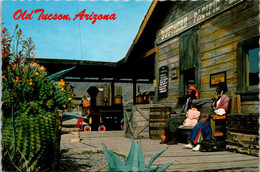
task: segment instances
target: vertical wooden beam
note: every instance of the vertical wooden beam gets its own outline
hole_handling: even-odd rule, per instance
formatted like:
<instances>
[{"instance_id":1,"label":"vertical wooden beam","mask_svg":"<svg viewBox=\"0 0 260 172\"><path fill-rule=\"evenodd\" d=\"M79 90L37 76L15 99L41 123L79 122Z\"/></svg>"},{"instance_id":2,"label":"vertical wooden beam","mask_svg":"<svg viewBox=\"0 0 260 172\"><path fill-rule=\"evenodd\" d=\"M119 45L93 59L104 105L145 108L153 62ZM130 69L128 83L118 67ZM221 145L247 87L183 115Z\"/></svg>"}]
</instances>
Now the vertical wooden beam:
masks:
<instances>
[{"instance_id":1,"label":"vertical wooden beam","mask_svg":"<svg viewBox=\"0 0 260 172\"><path fill-rule=\"evenodd\" d=\"M136 104L136 80L137 79L133 78L133 104Z\"/></svg>"},{"instance_id":2,"label":"vertical wooden beam","mask_svg":"<svg viewBox=\"0 0 260 172\"><path fill-rule=\"evenodd\" d=\"M157 51L156 52L154 55L154 78L156 81L157 83L158 81L157 66ZM157 104L158 96L158 87L156 82L156 87L154 88L155 90L154 89L155 93L154 102L152 103ZM154 42L154 45L156 49L157 50L157 48L156 39Z\"/></svg>"},{"instance_id":3,"label":"vertical wooden beam","mask_svg":"<svg viewBox=\"0 0 260 172\"><path fill-rule=\"evenodd\" d=\"M114 79L111 84L111 92L112 96L111 94L112 99L111 103L112 101L112 107L114 104L114 94L115 92Z\"/></svg>"},{"instance_id":4,"label":"vertical wooden beam","mask_svg":"<svg viewBox=\"0 0 260 172\"><path fill-rule=\"evenodd\" d=\"M200 79L201 74L200 73L201 62L200 51L200 37L201 39L200 29L198 29L195 34L196 34L196 42L197 40L196 45L197 43L196 47L197 46L196 50L197 50L196 57L196 61L195 64L196 62L195 66L196 64L195 69L195 85L199 93L200 93L201 86Z\"/></svg>"}]
</instances>

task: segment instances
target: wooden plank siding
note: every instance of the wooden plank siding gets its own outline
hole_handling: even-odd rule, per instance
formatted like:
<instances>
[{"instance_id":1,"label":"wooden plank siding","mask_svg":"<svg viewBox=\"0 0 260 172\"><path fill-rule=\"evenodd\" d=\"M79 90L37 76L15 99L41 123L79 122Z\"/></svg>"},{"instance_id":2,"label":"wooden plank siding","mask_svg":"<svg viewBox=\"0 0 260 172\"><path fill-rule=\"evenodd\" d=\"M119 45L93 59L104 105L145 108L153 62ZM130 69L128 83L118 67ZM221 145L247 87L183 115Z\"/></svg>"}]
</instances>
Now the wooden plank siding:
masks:
<instances>
[{"instance_id":1,"label":"wooden plank siding","mask_svg":"<svg viewBox=\"0 0 260 172\"><path fill-rule=\"evenodd\" d=\"M212 23L216 24L216 26L222 23L224 23L224 19L232 17L231 21L238 20L242 17L246 17L244 16L237 16L237 14L244 11L245 10L253 8L251 7L255 8L260 3L257 1L253 1L249 2L245 1L241 3L230 9L229 10L219 14L217 16L210 19L210 22L208 22L206 21L201 27L201 31L202 31L209 28L210 27L212 27ZM250 14L250 11L249 12Z\"/></svg>"},{"instance_id":2,"label":"wooden plank siding","mask_svg":"<svg viewBox=\"0 0 260 172\"><path fill-rule=\"evenodd\" d=\"M200 98L209 97L215 97L215 86L210 86L210 74L226 71L226 79L229 91L226 93L230 97L237 93L238 69L239 71L238 62L238 56L237 51L238 43L240 42L259 35L259 1L243 1L237 5L207 20L200 24L200 60L201 58L200 67ZM157 71L162 66L168 66L170 73L172 68L177 68L178 77L180 73L179 69L180 55L180 37L178 35L162 43L157 46ZM176 2L171 9L168 14L163 20L161 26L164 27L169 24L206 2L185 1L187 2ZM159 99L157 103L162 103L171 106L173 109L181 107L177 107L179 94L179 78L171 80L171 74L169 73L168 97ZM241 103L243 113L249 113L258 112L258 101L247 101ZM179 108L174 110L180 110Z\"/></svg>"},{"instance_id":3,"label":"wooden plank siding","mask_svg":"<svg viewBox=\"0 0 260 172\"><path fill-rule=\"evenodd\" d=\"M237 71L239 68L237 65L237 46L239 42L246 40L259 34L259 10L258 8L259 2L253 1L255 2L243 2L235 7L227 11L204 22L201 26L201 43L200 47L201 59L201 88L200 93L201 97L211 97L215 95L214 93L215 89L214 87L210 87L210 82L209 78L210 74L219 72L226 71L227 82L229 90L227 94L231 97L231 95L236 94L237 90L237 79L238 75ZM258 112L258 102L254 101L250 102L242 102L241 106L244 113L251 113Z\"/></svg>"},{"instance_id":4,"label":"wooden plank siding","mask_svg":"<svg viewBox=\"0 0 260 172\"><path fill-rule=\"evenodd\" d=\"M193 1L174 1L176 2L172 2L172 7L169 11L168 16L167 14L163 20L162 18L162 23L160 29L157 30L159 30L169 24L173 21L174 21L181 17L190 11L196 8L205 2L201 1L197 1L195 4Z\"/></svg>"},{"instance_id":5,"label":"wooden plank siding","mask_svg":"<svg viewBox=\"0 0 260 172\"><path fill-rule=\"evenodd\" d=\"M157 47L158 53L157 60L158 64L157 62L158 69L157 67L157 74L159 69L162 66L168 66L169 70L170 74L169 72L168 91L168 97L166 98L160 98L159 101L161 103L175 108L177 104L177 100L179 92L179 79L171 79L171 69L173 68L177 68L177 72L179 72L179 38L177 37L172 39L162 44Z\"/></svg>"},{"instance_id":6,"label":"wooden plank siding","mask_svg":"<svg viewBox=\"0 0 260 172\"><path fill-rule=\"evenodd\" d=\"M241 104L242 112L251 113L255 113L259 111L259 101L245 101L241 102Z\"/></svg>"}]
</instances>

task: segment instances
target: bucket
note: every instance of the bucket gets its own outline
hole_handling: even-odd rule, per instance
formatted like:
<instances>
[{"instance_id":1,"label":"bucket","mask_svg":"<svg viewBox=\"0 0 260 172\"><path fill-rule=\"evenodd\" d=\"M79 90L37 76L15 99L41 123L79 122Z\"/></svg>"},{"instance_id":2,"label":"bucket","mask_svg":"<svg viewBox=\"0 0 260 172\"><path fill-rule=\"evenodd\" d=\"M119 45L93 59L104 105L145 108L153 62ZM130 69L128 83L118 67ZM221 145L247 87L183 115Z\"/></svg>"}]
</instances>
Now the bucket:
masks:
<instances>
[{"instance_id":1,"label":"bucket","mask_svg":"<svg viewBox=\"0 0 260 172\"><path fill-rule=\"evenodd\" d=\"M149 128L150 138L153 139L161 139L161 135L164 133L166 124L166 120L170 117L171 107L151 107L150 110L150 119Z\"/></svg>"}]
</instances>

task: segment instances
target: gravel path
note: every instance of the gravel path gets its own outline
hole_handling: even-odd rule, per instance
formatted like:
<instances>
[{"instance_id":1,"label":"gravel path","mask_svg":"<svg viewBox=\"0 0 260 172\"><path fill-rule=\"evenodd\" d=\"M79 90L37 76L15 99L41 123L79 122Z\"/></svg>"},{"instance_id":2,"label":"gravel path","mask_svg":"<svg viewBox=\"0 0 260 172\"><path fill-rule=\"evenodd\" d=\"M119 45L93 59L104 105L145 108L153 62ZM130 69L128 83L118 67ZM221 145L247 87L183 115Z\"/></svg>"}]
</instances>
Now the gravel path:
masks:
<instances>
[{"instance_id":1,"label":"gravel path","mask_svg":"<svg viewBox=\"0 0 260 172\"><path fill-rule=\"evenodd\" d=\"M82 153L73 152L69 152L65 150L62 150L62 153L60 163L59 171L74 171L72 172L79 171L83 171L94 172L99 171L103 172L108 170L108 167L105 156L103 153L98 152L86 153L82 152ZM123 162L125 158L124 157L120 157Z\"/></svg>"}]
</instances>

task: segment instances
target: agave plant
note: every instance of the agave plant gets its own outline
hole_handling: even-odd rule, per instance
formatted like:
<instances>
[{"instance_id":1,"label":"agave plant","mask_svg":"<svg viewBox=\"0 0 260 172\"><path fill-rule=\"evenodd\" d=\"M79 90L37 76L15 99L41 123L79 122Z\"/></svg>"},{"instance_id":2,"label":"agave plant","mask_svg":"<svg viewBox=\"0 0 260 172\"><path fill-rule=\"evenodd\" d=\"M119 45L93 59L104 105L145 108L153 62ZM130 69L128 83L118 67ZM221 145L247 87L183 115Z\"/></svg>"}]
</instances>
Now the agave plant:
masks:
<instances>
[{"instance_id":1,"label":"agave plant","mask_svg":"<svg viewBox=\"0 0 260 172\"><path fill-rule=\"evenodd\" d=\"M60 71L48 76L49 79L54 80L58 79L58 78L67 73L76 67L74 65L74 67Z\"/></svg>"},{"instance_id":2,"label":"agave plant","mask_svg":"<svg viewBox=\"0 0 260 172\"><path fill-rule=\"evenodd\" d=\"M145 162L143 154L141 147L141 141L138 142L140 143L135 143L133 137L131 140L131 146L130 151L127 158L124 163L123 163L117 155L110 151L103 145L103 151L107 161L108 165L108 171L143 171L147 172L152 171L164 171L174 162L170 162L163 165L162 166L152 167L153 162L164 152L168 149L168 147L165 149L157 153L152 157L146 167Z\"/></svg>"}]
</instances>

